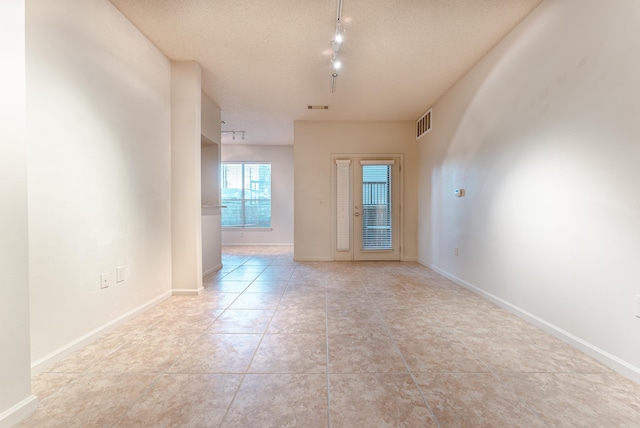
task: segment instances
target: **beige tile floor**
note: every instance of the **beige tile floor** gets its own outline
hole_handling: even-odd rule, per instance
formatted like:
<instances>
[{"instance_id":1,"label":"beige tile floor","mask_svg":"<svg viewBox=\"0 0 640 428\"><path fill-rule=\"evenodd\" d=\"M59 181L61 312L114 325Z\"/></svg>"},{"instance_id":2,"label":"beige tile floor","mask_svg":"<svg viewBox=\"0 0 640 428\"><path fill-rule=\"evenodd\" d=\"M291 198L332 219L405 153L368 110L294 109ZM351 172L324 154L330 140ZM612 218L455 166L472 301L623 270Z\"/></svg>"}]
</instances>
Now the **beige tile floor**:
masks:
<instances>
[{"instance_id":1,"label":"beige tile floor","mask_svg":"<svg viewBox=\"0 0 640 428\"><path fill-rule=\"evenodd\" d=\"M27 427L276 427L493 427L640 427L640 387L574 349L425 268L413 263L293 263L291 248L267 248L224 248L223 269L205 279L205 292L199 297L173 297L33 378L33 389L40 399L40 408L20 425Z\"/></svg>"}]
</instances>

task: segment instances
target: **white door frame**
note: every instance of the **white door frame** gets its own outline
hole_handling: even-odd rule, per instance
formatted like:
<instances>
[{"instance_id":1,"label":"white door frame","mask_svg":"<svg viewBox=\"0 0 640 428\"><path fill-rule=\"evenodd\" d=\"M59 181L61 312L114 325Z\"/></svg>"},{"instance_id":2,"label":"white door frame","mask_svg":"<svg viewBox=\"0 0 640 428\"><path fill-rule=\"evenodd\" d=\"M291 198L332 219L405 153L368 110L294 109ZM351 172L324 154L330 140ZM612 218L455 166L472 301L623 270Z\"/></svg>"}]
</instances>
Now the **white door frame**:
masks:
<instances>
[{"instance_id":1,"label":"white door frame","mask_svg":"<svg viewBox=\"0 0 640 428\"><path fill-rule=\"evenodd\" d=\"M349 217L350 221L349 228L351 232L348 251L337 251L337 208L336 203L337 193L336 160L350 160L350 189L353 189L354 169L356 166L354 162L356 158L377 159L381 159L399 158L399 169L398 174L400 194L399 195L400 212L399 219L399 242L400 260L404 260L404 214L403 210L404 202L404 155L396 153L348 153L342 154L336 153L331 155L331 252L334 261L350 261L354 260L353 231L353 208L354 204L352 190L350 193L349 208L350 207Z\"/></svg>"}]
</instances>

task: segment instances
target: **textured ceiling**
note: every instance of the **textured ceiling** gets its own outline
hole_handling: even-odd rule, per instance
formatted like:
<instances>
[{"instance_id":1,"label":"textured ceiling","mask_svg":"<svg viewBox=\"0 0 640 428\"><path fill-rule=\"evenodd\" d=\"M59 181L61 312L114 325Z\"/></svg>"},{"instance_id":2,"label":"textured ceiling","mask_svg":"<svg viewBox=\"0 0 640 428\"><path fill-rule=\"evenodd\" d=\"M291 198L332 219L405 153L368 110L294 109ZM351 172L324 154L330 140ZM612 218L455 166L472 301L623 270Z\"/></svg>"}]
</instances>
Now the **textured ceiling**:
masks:
<instances>
[{"instance_id":1,"label":"textured ceiling","mask_svg":"<svg viewBox=\"0 0 640 428\"><path fill-rule=\"evenodd\" d=\"M338 0L110 0L171 60L196 60L202 65L202 89L222 108L223 130L246 130L246 139L232 142L252 144L293 144L293 120L416 120L457 80L539 4L542 0L343 0L344 44L340 54L343 64L334 94L330 93L331 57L330 43L334 35ZM308 110L307 105L330 105L329 110ZM231 137L225 137L222 143L231 143Z\"/></svg>"}]
</instances>

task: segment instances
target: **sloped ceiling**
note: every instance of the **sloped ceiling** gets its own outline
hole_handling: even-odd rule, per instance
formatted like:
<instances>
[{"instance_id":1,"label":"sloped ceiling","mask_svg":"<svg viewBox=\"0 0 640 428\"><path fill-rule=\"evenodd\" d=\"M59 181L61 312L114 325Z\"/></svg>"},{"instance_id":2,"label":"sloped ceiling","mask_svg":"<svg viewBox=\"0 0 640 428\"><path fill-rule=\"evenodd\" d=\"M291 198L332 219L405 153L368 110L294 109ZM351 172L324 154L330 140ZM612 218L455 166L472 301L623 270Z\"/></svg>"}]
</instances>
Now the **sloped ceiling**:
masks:
<instances>
[{"instance_id":1,"label":"sloped ceiling","mask_svg":"<svg viewBox=\"0 0 640 428\"><path fill-rule=\"evenodd\" d=\"M333 38L337 13L337 0L110 0L113 4L171 60L197 60L201 65L203 90L222 108L223 130L246 130L245 141L223 137L223 143L272 144L293 144L293 120L416 120L457 80L536 7L542 0L343 0L342 18L345 30L345 41L340 53L343 65L336 83L336 93L330 93L332 67L330 43ZM307 105L330 105L329 110L308 110Z\"/></svg>"}]
</instances>

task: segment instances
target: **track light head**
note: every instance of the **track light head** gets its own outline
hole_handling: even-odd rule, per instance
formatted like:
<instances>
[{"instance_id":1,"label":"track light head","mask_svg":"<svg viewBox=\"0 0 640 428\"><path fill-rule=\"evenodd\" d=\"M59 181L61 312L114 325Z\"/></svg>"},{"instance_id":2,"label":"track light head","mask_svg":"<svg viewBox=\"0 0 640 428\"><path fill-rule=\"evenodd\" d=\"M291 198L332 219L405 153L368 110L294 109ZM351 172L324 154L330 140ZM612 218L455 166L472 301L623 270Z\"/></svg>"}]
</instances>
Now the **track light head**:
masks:
<instances>
[{"instance_id":1,"label":"track light head","mask_svg":"<svg viewBox=\"0 0 640 428\"><path fill-rule=\"evenodd\" d=\"M334 41L339 44L342 44L344 40L344 30L342 24L340 20L337 20L336 25L336 30L335 34Z\"/></svg>"}]
</instances>

